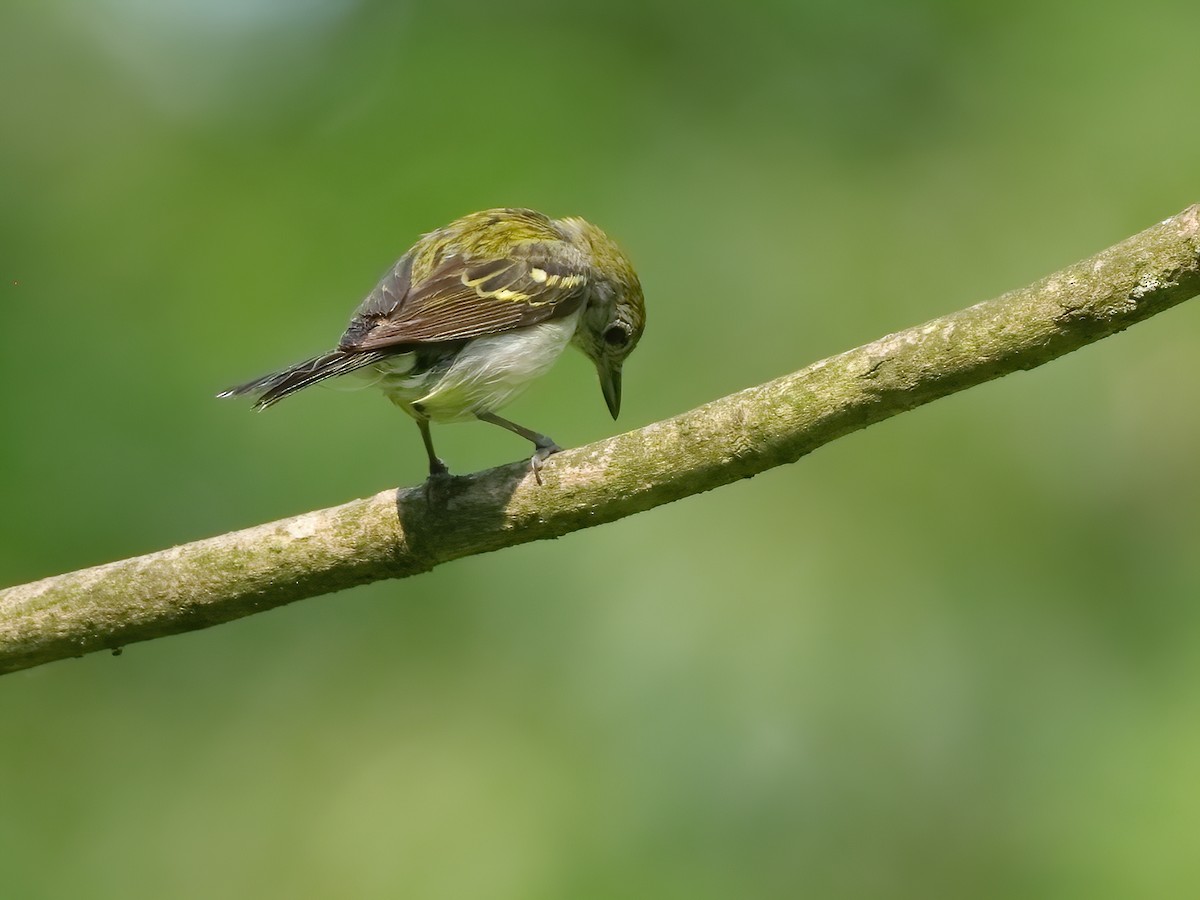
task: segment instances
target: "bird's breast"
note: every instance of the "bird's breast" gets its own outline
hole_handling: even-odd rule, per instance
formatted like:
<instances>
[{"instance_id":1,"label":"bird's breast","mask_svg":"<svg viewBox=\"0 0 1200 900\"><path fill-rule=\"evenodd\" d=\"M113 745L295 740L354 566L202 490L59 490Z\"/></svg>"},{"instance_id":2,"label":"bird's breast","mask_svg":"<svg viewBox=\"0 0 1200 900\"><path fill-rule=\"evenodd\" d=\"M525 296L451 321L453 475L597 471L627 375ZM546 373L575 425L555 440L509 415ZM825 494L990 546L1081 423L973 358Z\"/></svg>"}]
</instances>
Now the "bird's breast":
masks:
<instances>
[{"instance_id":1,"label":"bird's breast","mask_svg":"<svg viewBox=\"0 0 1200 900\"><path fill-rule=\"evenodd\" d=\"M497 410L513 400L535 380L548 372L570 341L579 319L578 310L567 317L503 333L468 340L443 366L423 371L417 366L415 357L411 362L403 360L403 353L379 365L392 365L392 371L382 376L380 385L392 400L407 410L415 407L418 413L435 421L448 422L473 418L478 414Z\"/></svg>"}]
</instances>

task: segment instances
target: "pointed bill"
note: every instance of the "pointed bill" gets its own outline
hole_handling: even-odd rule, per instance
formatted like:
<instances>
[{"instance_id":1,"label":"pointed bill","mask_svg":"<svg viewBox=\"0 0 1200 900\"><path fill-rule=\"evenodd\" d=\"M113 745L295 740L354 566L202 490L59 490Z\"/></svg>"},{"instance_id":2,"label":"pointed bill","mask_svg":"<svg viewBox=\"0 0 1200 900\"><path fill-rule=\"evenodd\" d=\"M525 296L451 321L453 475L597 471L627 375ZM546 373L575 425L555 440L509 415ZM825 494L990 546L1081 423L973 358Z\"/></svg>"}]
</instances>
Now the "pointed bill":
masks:
<instances>
[{"instance_id":1,"label":"pointed bill","mask_svg":"<svg viewBox=\"0 0 1200 900\"><path fill-rule=\"evenodd\" d=\"M621 401L622 373L620 367L610 368L602 364L598 368L601 387L607 406L613 418L617 419L620 409Z\"/></svg>"}]
</instances>

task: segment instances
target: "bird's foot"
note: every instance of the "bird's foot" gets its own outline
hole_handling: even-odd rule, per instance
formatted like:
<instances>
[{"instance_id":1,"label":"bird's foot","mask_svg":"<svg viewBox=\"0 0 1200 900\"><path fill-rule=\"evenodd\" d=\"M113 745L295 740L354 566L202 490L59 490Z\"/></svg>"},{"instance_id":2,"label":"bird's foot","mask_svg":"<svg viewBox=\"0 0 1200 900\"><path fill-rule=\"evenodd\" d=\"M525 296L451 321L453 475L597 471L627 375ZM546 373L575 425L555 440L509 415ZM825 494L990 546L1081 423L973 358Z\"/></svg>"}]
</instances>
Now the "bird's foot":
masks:
<instances>
[{"instance_id":1,"label":"bird's foot","mask_svg":"<svg viewBox=\"0 0 1200 900\"><path fill-rule=\"evenodd\" d=\"M448 495L448 491L456 476L451 475L445 463L438 459L436 467L431 463L429 476L423 484L424 493L426 501L430 506L443 505Z\"/></svg>"},{"instance_id":2,"label":"bird's foot","mask_svg":"<svg viewBox=\"0 0 1200 900\"><path fill-rule=\"evenodd\" d=\"M541 470L546 459L551 455L561 452L563 448L560 447L551 440L547 439L545 443L539 443L536 445L537 449L531 458L531 467L538 485L542 485Z\"/></svg>"}]
</instances>

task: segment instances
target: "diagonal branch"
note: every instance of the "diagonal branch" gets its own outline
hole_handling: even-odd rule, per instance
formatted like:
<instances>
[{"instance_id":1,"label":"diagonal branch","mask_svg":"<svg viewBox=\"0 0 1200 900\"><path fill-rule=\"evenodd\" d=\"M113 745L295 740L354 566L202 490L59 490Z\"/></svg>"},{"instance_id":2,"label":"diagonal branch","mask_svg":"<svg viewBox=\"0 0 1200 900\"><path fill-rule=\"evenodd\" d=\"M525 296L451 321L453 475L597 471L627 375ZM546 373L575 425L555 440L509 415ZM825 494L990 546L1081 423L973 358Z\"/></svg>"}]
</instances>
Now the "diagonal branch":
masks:
<instances>
[{"instance_id":1,"label":"diagonal branch","mask_svg":"<svg viewBox=\"0 0 1200 900\"><path fill-rule=\"evenodd\" d=\"M452 480L443 490L403 489L139 557L0 590L0 673L221 623L297 600L377 580L410 576L457 558L560 535L618 519L794 461L830 441L911 408L1017 370L1031 368L1114 333L1200 293L1200 208L1199 204L1115 246L1025 288L892 335L661 422L552 457L545 466L540 488L523 462Z\"/></svg>"}]
</instances>

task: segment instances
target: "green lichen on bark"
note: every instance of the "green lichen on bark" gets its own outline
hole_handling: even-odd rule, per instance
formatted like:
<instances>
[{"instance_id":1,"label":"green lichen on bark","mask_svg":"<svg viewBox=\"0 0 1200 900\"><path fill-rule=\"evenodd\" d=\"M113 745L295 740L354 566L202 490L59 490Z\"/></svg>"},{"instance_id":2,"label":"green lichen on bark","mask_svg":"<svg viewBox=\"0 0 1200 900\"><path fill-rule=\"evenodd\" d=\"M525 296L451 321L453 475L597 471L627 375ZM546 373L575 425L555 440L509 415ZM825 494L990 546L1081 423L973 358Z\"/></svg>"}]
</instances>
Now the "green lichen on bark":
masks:
<instances>
[{"instance_id":1,"label":"green lichen on bark","mask_svg":"<svg viewBox=\"0 0 1200 900\"><path fill-rule=\"evenodd\" d=\"M1124 242L1020 290L888 336L659 423L551 457L539 487L522 462L451 480L437 489L409 488L143 556L0 591L0 673L221 623L297 600L373 581L417 574L447 561L603 524L792 462L828 442L896 414L1013 371L1031 368L1120 330L1200 293L1200 206L1194 206Z\"/></svg>"}]
</instances>

